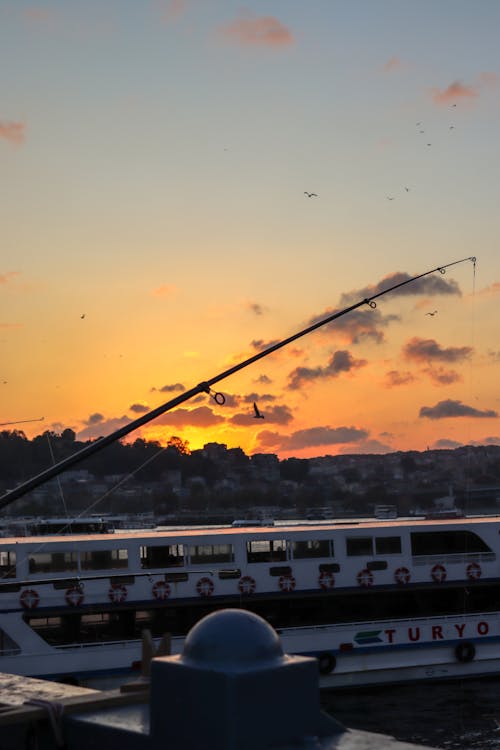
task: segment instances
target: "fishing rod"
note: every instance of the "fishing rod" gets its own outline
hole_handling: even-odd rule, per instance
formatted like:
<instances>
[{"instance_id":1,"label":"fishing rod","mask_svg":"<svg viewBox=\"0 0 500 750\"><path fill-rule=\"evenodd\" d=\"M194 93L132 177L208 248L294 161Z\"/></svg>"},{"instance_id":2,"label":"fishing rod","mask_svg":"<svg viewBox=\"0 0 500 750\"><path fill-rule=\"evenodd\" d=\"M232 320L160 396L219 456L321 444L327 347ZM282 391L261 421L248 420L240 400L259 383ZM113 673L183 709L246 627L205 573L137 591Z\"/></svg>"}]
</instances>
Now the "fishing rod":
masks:
<instances>
[{"instance_id":1,"label":"fishing rod","mask_svg":"<svg viewBox=\"0 0 500 750\"><path fill-rule=\"evenodd\" d=\"M212 386L261 359L337 319L365 305L373 309L377 306L375 300L404 286L437 272L444 274L448 268L470 260L475 266L476 258L473 256L454 261L401 281L326 317L304 329L273 345L186 391L182 394L141 416L106 436L102 437L66 458L46 469L37 475L4 494L0 499L0 511L15 500L71 467L104 448L157 417L202 393L207 393L219 405L225 404L225 397L222 393L213 391Z\"/></svg>"}]
</instances>

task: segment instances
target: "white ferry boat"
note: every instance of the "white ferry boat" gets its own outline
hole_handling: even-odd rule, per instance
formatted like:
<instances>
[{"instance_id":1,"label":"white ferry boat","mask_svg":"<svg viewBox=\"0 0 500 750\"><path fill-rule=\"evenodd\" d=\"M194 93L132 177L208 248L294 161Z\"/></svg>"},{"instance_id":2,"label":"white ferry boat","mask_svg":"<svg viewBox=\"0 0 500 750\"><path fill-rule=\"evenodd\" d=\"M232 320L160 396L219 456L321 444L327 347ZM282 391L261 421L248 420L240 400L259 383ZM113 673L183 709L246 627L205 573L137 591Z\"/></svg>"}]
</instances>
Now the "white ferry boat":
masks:
<instances>
[{"instance_id":1,"label":"white ferry boat","mask_svg":"<svg viewBox=\"0 0 500 750\"><path fill-rule=\"evenodd\" d=\"M138 667L141 656L141 631L148 628L157 639L167 633L171 635L172 653L180 653L186 633L204 615L219 608L244 608L260 614L279 631L285 652L317 657L321 687L338 688L421 680L475 677L500 673L500 574L497 553L500 542L500 518L482 518L373 520L286 526L216 528L106 533L0 539L0 672L84 682L103 674L125 674Z\"/></svg>"}]
</instances>

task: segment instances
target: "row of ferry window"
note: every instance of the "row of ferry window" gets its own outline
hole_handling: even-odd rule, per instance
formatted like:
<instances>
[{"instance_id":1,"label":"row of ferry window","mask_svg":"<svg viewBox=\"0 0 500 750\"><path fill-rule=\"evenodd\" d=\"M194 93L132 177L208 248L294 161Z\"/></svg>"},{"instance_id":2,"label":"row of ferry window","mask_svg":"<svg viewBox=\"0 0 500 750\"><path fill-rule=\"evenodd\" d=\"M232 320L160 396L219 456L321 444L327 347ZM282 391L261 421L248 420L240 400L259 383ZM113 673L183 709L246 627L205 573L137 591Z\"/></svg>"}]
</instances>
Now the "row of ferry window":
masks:
<instances>
[{"instance_id":1,"label":"row of ferry window","mask_svg":"<svg viewBox=\"0 0 500 750\"><path fill-rule=\"evenodd\" d=\"M87 550L58 552L38 551L29 555L29 572L34 574L51 572L105 570L128 568L128 549L110 549L105 550ZM197 545L170 544L162 545L140 546L140 566L147 569L184 566L187 562L197 565L224 563L232 563L235 559L234 547L230 544L215 544ZM334 557L334 544L332 539L299 540L274 539L246 541L247 563L278 562L292 559L325 558ZM446 531L442 532L411 532L411 550L413 555L460 554L487 552L491 551L481 538L469 531ZM398 554L402 551L400 536L354 536L345 538L347 556L361 556L365 557ZM16 577L16 552L11 550L0 550L0 574L4 577Z\"/></svg>"}]
</instances>

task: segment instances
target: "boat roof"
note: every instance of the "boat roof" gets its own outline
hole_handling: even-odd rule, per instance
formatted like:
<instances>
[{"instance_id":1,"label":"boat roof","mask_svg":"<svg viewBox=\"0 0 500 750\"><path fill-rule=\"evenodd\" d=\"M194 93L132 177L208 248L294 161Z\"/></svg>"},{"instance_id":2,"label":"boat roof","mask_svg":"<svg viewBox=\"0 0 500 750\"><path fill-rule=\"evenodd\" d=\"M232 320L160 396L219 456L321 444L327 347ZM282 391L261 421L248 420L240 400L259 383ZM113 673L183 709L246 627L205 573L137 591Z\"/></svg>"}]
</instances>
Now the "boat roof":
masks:
<instances>
[{"instance_id":1,"label":"boat roof","mask_svg":"<svg viewBox=\"0 0 500 750\"><path fill-rule=\"evenodd\" d=\"M190 539L212 537L229 539L233 537L271 538L280 538L284 535L299 533L336 532L343 530L353 530L380 531L384 529L396 530L409 527L422 529L430 527L445 527L452 528L491 523L500 523L500 516L470 517L455 518L377 519L353 520L349 519L328 523L322 522L314 523L274 525L273 526L223 527L210 526L144 530L118 530L113 533L77 534L57 534L0 538L0 546L11 546L15 544L29 544L40 545L52 542L98 542L109 541L116 542L134 539L150 541L166 538L182 543L182 539Z\"/></svg>"}]
</instances>

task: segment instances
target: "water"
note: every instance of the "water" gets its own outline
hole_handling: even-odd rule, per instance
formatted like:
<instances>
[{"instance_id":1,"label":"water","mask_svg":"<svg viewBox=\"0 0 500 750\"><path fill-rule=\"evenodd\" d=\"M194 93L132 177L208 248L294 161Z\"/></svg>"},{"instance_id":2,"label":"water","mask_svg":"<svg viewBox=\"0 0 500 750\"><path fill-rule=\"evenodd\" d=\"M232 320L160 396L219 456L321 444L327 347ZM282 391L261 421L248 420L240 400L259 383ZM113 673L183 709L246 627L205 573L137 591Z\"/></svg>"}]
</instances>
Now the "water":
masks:
<instances>
[{"instance_id":1,"label":"water","mask_svg":"<svg viewBox=\"0 0 500 750\"><path fill-rule=\"evenodd\" d=\"M500 750L500 678L485 678L476 680L457 681L452 683L431 683L400 686L380 687L353 691L323 692L321 696L322 709L350 728L391 735L399 740L449 750Z\"/></svg>"}]
</instances>

